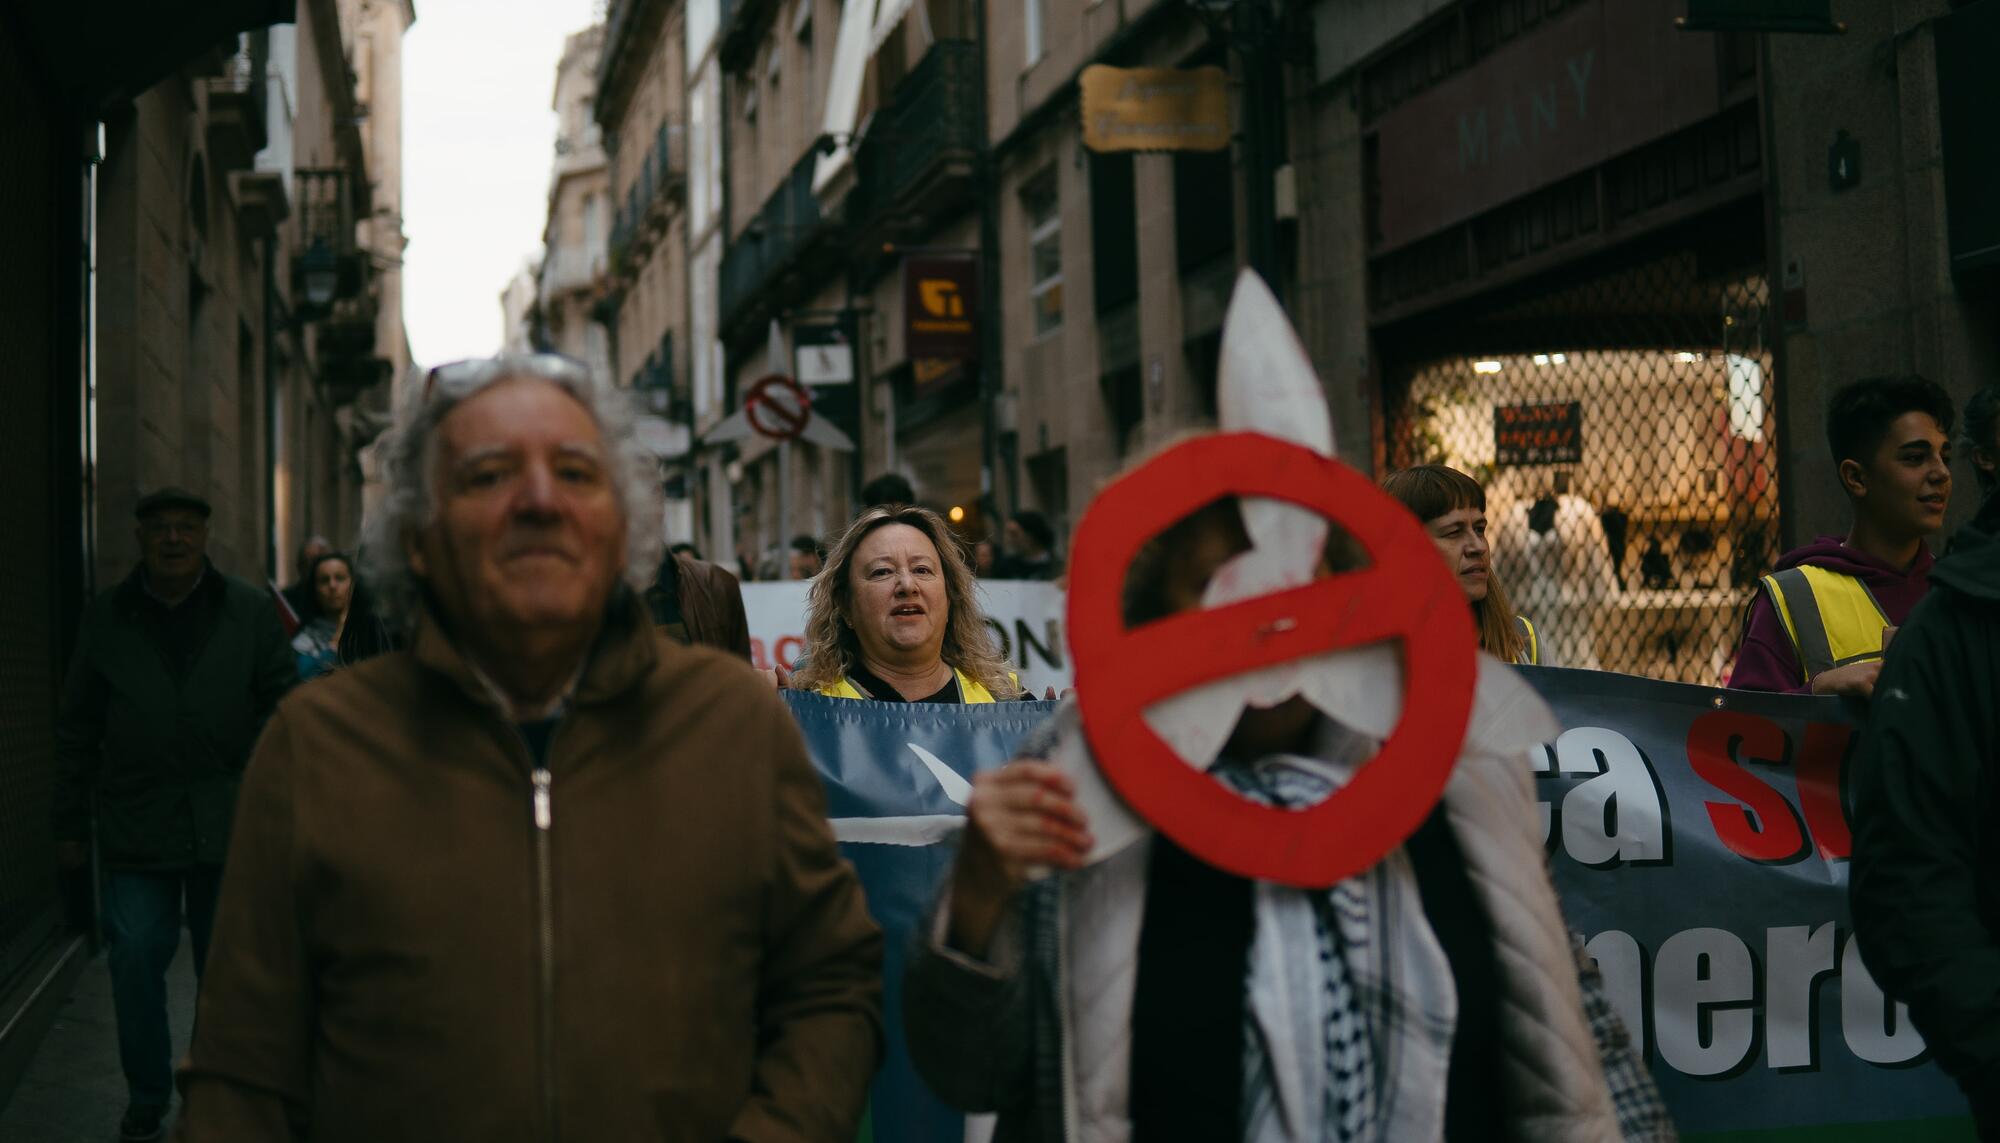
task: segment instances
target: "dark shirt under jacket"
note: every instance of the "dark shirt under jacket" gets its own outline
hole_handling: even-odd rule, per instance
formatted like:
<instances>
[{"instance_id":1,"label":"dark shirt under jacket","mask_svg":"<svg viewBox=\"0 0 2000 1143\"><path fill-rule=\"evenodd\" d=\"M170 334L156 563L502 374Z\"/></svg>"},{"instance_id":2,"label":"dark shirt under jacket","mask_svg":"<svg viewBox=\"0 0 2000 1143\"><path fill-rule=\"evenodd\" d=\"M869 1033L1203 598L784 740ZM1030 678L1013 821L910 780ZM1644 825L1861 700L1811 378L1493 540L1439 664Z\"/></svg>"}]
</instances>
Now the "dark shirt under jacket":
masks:
<instances>
[{"instance_id":1,"label":"dark shirt under jacket","mask_svg":"<svg viewBox=\"0 0 2000 1143\"><path fill-rule=\"evenodd\" d=\"M903 703L912 702L962 704L963 698L959 685L956 671L943 687L933 694L917 700L907 700L891 685L876 676L857 663L848 672L848 678L860 689L871 697L883 701Z\"/></svg>"}]
</instances>

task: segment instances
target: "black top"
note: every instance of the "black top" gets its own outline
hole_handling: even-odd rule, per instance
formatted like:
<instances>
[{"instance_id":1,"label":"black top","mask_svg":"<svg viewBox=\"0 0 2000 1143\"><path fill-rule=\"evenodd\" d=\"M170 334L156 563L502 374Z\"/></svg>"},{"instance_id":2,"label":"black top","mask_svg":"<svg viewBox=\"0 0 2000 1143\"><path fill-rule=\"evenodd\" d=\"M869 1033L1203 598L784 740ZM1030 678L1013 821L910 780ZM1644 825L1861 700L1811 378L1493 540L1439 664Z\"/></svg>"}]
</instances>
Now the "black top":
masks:
<instances>
[{"instance_id":1,"label":"black top","mask_svg":"<svg viewBox=\"0 0 2000 1143\"><path fill-rule=\"evenodd\" d=\"M964 700L959 685L956 670L941 689L926 697L915 700L907 700L891 685L874 675L857 662L848 672L848 679L870 697L886 702L910 702L962 704Z\"/></svg>"},{"instance_id":2,"label":"black top","mask_svg":"<svg viewBox=\"0 0 2000 1143\"><path fill-rule=\"evenodd\" d=\"M847 673L848 680L870 697L880 701L961 704L965 702L958 680L958 672L954 670L951 679L939 690L933 694L916 700L907 700L893 687L856 663ZM1036 696L1024 689L1018 697L1018 701L1034 701Z\"/></svg>"},{"instance_id":3,"label":"black top","mask_svg":"<svg viewBox=\"0 0 2000 1143\"><path fill-rule=\"evenodd\" d=\"M1448 959L1459 1002L1448 1072L1445 1139L1450 1143L1499 1138L1503 1121L1497 1052L1500 1041L1500 987L1492 924L1467 875L1464 856L1440 805L1405 845L1418 882L1424 914Z\"/></svg>"}]
</instances>

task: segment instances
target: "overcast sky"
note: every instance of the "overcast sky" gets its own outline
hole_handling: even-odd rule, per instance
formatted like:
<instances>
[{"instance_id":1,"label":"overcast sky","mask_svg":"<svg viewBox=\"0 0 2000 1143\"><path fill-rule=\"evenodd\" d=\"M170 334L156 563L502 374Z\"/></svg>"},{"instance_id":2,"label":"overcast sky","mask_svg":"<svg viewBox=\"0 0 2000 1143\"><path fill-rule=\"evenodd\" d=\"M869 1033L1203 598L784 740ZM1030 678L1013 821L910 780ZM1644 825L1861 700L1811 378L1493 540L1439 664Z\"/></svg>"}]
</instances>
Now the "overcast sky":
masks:
<instances>
[{"instance_id":1,"label":"overcast sky","mask_svg":"<svg viewBox=\"0 0 2000 1143\"><path fill-rule=\"evenodd\" d=\"M539 252L557 121L550 102L564 37L592 23L593 0L417 0L417 19L404 41L404 224L407 237L404 313L415 359L422 365L494 353L502 341L499 295L523 261Z\"/></svg>"}]
</instances>

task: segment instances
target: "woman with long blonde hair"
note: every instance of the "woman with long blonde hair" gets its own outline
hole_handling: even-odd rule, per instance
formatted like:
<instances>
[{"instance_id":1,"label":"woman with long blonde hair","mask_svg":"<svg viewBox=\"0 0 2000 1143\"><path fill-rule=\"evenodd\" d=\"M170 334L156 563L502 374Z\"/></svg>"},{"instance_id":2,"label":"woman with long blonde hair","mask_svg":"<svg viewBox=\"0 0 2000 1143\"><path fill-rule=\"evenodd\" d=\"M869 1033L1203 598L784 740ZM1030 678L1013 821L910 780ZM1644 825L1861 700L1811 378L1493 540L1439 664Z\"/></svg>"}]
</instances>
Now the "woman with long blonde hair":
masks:
<instances>
[{"instance_id":1,"label":"woman with long blonde hair","mask_svg":"<svg viewBox=\"0 0 2000 1143\"><path fill-rule=\"evenodd\" d=\"M961 544L938 514L909 504L865 509L839 538L808 590L806 645L789 685L834 697L900 702L978 703L1020 698L1019 680L994 645L975 597L975 578Z\"/></svg>"},{"instance_id":2,"label":"woman with long blonde hair","mask_svg":"<svg viewBox=\"0 0 2000 1143\"><path fill-rule=\"evenodd\" d=\"M1531 621L1515 612L1506 591L1491 566L1491 547L1487 539L1486 497L1484 488L1468 475L1442 464L1425 464L1397 471L1382 481L1383 489L1410 509L1421 520L1471 604L1482 649L1509 664L1541 665L1541 649L1538 635Z\"/></svg>"}]
</instances>

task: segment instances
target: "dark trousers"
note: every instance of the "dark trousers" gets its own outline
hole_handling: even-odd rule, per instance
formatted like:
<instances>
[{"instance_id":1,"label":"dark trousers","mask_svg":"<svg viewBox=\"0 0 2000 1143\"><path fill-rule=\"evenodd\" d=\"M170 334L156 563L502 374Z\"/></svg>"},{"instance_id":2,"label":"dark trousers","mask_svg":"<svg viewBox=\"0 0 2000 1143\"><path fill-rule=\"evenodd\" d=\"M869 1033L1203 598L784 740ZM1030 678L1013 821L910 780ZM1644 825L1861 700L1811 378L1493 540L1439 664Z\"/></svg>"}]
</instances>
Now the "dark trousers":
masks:
<instances>
[{"instance_id":1,"label":"dark trousers","mask_svg":"<svg viewBox=\"0 0 2000 1143\"><path fill-rule=\"evenodd\" d=\"M132 1103L165 1106L172 1093L174 1053L167 1009L166 972L176 954L184 919L191 936L197 980L204 966L210 940L221 873L218 865L197 865L181 872L106 872L103 888L103 912L122 1067Z\"/></svg>"}]
</instances>

